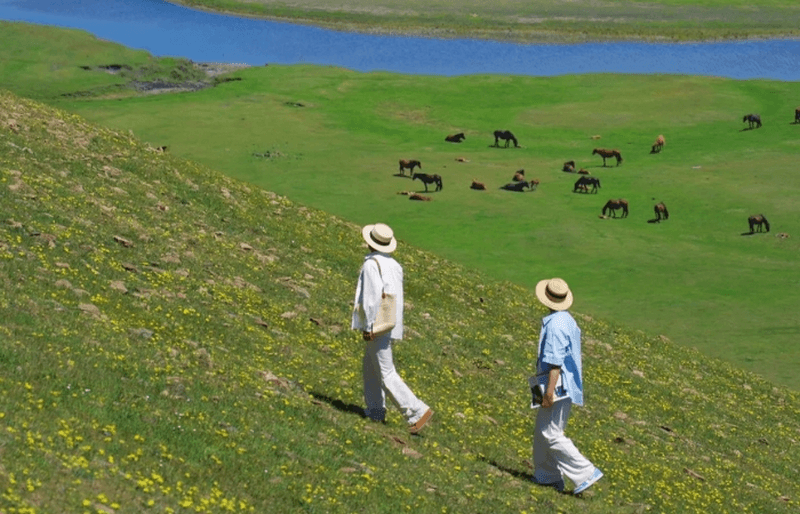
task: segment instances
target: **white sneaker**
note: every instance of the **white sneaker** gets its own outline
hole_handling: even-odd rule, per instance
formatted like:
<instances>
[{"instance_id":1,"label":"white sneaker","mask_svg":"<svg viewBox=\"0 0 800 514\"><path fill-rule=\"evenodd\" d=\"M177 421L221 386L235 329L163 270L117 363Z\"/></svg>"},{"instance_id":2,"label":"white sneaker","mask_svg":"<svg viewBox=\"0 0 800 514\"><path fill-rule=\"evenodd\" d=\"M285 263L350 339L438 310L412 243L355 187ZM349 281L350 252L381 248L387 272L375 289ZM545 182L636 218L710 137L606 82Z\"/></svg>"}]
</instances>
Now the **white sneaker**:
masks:
<instances>
[{"instance_id":1,"label":"white sneaker","mask_svg":"<svg viewBox=\"0 0 800 514\"><path fill-rule=\"evenodd\" d=\"M604 476L601 470L595 467L594 471L592 475L589 479L585 481L574 489L573 494L575 495L579 494L583 492L591 486L598 481Z\"/></svg>"}]
</instances>

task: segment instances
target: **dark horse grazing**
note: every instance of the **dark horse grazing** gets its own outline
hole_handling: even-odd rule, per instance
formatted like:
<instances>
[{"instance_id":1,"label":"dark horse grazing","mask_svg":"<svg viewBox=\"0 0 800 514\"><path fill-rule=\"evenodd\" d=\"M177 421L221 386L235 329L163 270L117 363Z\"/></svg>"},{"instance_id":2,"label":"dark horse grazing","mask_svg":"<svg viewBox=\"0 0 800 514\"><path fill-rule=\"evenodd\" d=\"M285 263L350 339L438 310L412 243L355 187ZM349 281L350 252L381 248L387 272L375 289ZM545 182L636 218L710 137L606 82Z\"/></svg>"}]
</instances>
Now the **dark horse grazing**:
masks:
<instances>
[{"instance_id":1,"label":"dark horse grazing","mask_svg":"<svg viewBox=\"0 0 800 514\"><path fill-rule=\"evenodd\" d=\"M800 107L799 107L795 109L795 119L794 123L800 123Z\"/></svg>"},{"instance_id":2,"label":"dark horse grazing","mask_svg":"<svg viewBox=\"0 0 800 514\"><path fill-rule=\"evenodd\" d=\"M527 181L517 181L519 182L514 182L503 185L501 189L512 191L522 192L526 188L530 188L530 183Z\"/></svg>"},{"instance_id":3,"label":"dark horse grazing","mask_svg":"<svg viewBox=\"0 0 800 514\"><path fill-rule=\"evenodd\" d=\"M664 203L660 202L654 206L655 220L656 222L660 222L661 219L669 219L669 213Z\"/></svg>"},{"instance_id":4,"label":"dark horse grazing","mask_svg":"<svg viewBox=\"0 0 800 514\"><path fill-rule=\"evenodd\" d=\"M592 155L600 155L603 159L603 166L606 167L606 159L613 157L617 160L617 166L619 166L623 159L620 152L615 149L611 149L595 148L592 153Z\"/></svg>"},{"instance_id":5,"label":"dark horse grazing","mask_svg":"<svg viewBox=\"0 0 800 514\"><path fill-rule=\"evenodd\" d=\"M578 190L582 190L588 193L588 187L592 185L592 193L596 193L601 186L599 178L595 177L585 176L581 176L576 182L574 186L573 192L577 192Z\"/></svg>"},{"instance_id":6,"label":"dark horse grazing","mask_svg":"<svg viewBox=\"0 0 800 514\"><path fill-rule=\"evenodd\" d=\"M505 147L507 148L512 140L515 147L519 147L516 137L509 131L500 130L496 130L494 133L495 141L494 146L497 147L499 146L499 139L505 140Z\"/></svg>"},{"instance_id":7,"label":"dark horse grazing","mask_svg":"<svg viewBox=\"0 0 800 514\"><path fill-rule=\"evenodd\" d=\"M616 210L621 208L623 212L621 217L627 217L628 213L628 203L625 199L620 199L616 200L610 199L605 205L602 210L602 215L605 216L608 209L612 215L612 217L616 218Z\"/></svg>"},{"instance_id":8,"label":"dark horse grazing","mask_svg":"<svg viewBox=\"0 0 800 514\"><path fill-rule=\"evenodd\" d=\"M756 128L760 128L762 125L760 115L756 114L748 114L743 117L743 122L748 121L750 129Z\"/></svg>"},{"instance_id":9,"label":"dark horse grazing","mask_svg":"<svg viewBox=\"0 0 800 514\"><path fill-rule=\"evenodd\" d=\"M419 167L421 170L421 165L420 161L416 160L409 160L401 159L399 162L399 170L401 175L405 174L404 173L404 169L409 169L411 174L413 175L413 171L415 167Z\"/></svg>"},{"instance_id":10,"label":"dark horse grazing","mask_svg":"<svg viewBox=\"0 0 800 514\"><path fill-rule=\"evenodd\" d=\"M440 176L436 174L431 175L422 173L414 173L412 179L413 180L419 179L424 183L426 193L428 190L428 184L435 183L436 185L436 191L442 190L442 180Z\"/></svg>"},{"instance_id":11,"label":"dark horse grazing","mask_svg":"<svg viewBox=\"0 0 800 514\"><path fill-rule=\"evenodd\" d=\"M751 234L755 232L755 227L758 226L758 232L762 232L764 227L768 233L770 229L769 221L761 214L758 215L749 216L748 220Z\"/></svg>"},{"instance_id":12,"label":"dark horse grazing","mask_svg":"<svg viewBox=\"0 0 800 514\"><path fill-rule=\"evenodd\" d=\"M457 134L453 134L446 136L445 141L449 142L458 143L462 142L465 138L465 134L463 133L459 133Z\"/></svg>"}]
</instances>

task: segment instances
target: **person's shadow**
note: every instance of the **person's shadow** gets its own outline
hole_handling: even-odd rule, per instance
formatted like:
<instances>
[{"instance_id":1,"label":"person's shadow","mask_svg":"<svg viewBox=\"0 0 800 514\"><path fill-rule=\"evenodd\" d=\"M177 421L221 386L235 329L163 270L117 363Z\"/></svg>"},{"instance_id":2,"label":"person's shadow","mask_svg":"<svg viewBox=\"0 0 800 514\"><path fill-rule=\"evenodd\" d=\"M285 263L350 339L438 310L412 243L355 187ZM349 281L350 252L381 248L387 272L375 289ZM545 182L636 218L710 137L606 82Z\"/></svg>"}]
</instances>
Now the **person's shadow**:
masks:
<instances>
[{"instance_id":1,"label":"person's shadow","mask_svg":"<svg viewBox=\"0 0 800 514\"><path fill-rule=\"evenodd\" d=\"M363 407L352 404L348 404L339 399L335 399L323 394L311 391L310 395L317 400L321 402L324 402L330 405L334 408L342 412L350 414L355 414L362 418L366 417Z\"/></svg>"}]
</instances>

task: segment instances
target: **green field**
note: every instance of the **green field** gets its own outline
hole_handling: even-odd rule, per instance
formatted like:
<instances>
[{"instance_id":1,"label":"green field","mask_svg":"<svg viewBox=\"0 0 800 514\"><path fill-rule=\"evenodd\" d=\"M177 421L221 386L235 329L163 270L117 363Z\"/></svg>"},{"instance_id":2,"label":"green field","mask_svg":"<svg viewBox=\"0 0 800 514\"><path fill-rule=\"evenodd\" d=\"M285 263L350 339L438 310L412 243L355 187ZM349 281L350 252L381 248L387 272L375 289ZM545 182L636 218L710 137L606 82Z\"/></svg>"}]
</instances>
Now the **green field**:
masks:
<instances>
[{"instance_id":1,"label":"green field","mask_svg":"<svg viewBox=\"0 0 800 514\"><path fill-rule=\"evenodd\" d=\"M61 96L78 88L74 74L94 81L99 73L67 65L63 83L36 63L35 52L0 69L0 84L25 94L31 83L47 84L47 91L33 90L40 98L119 130L129 130L154 145L295 200L362 224L379 217L392 225L402 240L446 258L530 288L541 276L560 275L577 288L576 310L615 320L725 359L797 389L800 351L794 343L800 330L799 250L800 206L791 193L800 186L794 163L800 142L800 125L792 124L800 87L797 83L674 76L591 75L544 78L490 76L414 77L383 73L365 74L327 67L273 66L246 69L234 75L243 79L194 93L139 96ZM422 184L397 175L399 158L421 159L424 172L441 174L445 187L428 203L411 202L398 191L423 191ZM602 180L599 194L572 193L576 175L560 171L566 160L572 160ZM500 190L518 168L542 183L534 193L515 194ZM631 215L622 221L598 218L607 199L623 197L631 203ZM514 129L522 148L494 148L492 132L496 128ZM624 158L622 165L605 167L592 150L596 146L620 148ZM771 233L748 236L747 216L764 213L773 225ZM673 215L667 223L651 224L653 204L663 200ZM760 112L765 126L751 131L740 119L747 112ZM69 58L71 45L61 45L46 56L52 60ZM648 153L658 133L668 142L660 155ZM463 131L468 138L461 144L445 143L444 135ZM491 186L484 193L468 189L473 178ZM437 280L434 265L427 278Z\"/></svg>"},{"instance_id":2,"label":"green field","mask_svg":"<svg viewBox=\"0 0 800 514\"><path fill-rule=\"evenodd\" d=\"M134 77L158 76L179 84L196 78L196 69L180 59L157 59L71 31L0 23L0 86L20 94L0 93L0 513L278 512L305 513L493 513L797 512L800 402L795 381L797 314L797 180L792 170L800 126L792 124L797 84L680 77L579 76L542 79L515 77L408 77L305 66L251 68L200 92L143 96L126 86ZM576 292L575 314L583 331L587 407L575 410L567 433L607 476L580 498L532 486L528 378L535 361L541 308L529 288L537 279L562 275ZM407 337L394 352L399 371L437 414L420 438L410 436L394 410L384 426L361 419L360 337L348 329L354 283L364 251L358 226L379 219L392 223L401 241L396 257L405 267ZM441 173L445 187L428 202L411 202L397 191L421 191L419 183L396 175L399 158L419 158L426 172ZM576 176L559 170L571 158L603 180L600 195L572 193ZM512 193L497 189L519 168L541 182L536 192ZM599 219L604 200L625 196L633 206L627 220ZM621 167L603 168L592 147L620 147L625 159ZM745 235L747 214L764 211L773 226L768 234ZM492 148L492 129L513 129L522 148ZM657 199L670 206L669 221L647 224ZM744 132L741 116L760 111L765 126ZM661 155L647 153L659 132L668 140ZM444 144L446 133L466 132L461 145ZM100 65L129 64L124 73L110 74ZM486 192L468 189L473 177L490 185Z\"/></svg>"},{"instance_id":3,"label":"green field","mask_svg":"<svg viewBox=\"0 0 800 514\"><path fill-rule=\"evenodd\" d=\"M321 25L341 30L413 34L438 37L472 37L524 41L564 41L637 39L658 40L699 40L759 37L797 37L800 33L800 6L792 0L731 1L727 0L540 0L533 2L522 0L501 0L490 2L467 0L456 2L445 0L356 0L334 5L325 0L174 0L179 4L191 7Z\"/></svg>"}]
</instances>

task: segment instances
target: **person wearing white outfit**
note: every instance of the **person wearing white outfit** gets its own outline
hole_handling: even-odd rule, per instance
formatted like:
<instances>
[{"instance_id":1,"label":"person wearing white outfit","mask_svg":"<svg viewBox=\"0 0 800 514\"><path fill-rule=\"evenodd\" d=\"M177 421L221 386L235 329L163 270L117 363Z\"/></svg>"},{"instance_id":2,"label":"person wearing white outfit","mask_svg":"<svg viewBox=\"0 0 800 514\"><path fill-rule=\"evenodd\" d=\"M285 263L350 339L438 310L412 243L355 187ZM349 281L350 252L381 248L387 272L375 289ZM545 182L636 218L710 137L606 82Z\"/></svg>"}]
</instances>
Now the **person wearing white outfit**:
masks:
<instances>
[{"instance_id":1,"label":"person wearing white outfit","mask_svg":"<svg viewBox=\"0 0 800 514\"><path fill-rule=\"evenodd\" d=\"M373 420L384 422L386 414L386 395L398 407L409 425L409 431L414 434L419 433L433 415L433 411L413 393L398 374L393 363L392 342L403 338L403 268L390 254L396 249L397 243L391 228L383 222L363 227L362 235L371 251L364 259L356 288L351 328L361 331L365 343L363 361L364 400L366 404L365 415ZM373 333L373 327L384 292L396 296L396 324L389 332L378 334Z\"/></svg>"},{"instance_id":2,"label":"person wearing white outfit","mask_svg":"<svg viewBox=\"0 0 800 514\"><path fill-rule=\"evenodd\" d=\"M573 317L567 312L573 301L573 296L566 282L558 277L540 281L534 290L540 302L551 310L543 319L539 342L539 353L537 363L537 374L548 374L548 383L541 406L537 414L534 433L533 452L534 470L533 481L538 484L553 487L563 492L564 486L563 477L567 476L576 486L572 494L579 494L601 479L604 474L588 460L564 434L569 418L572 404L583 406L583 390L581 348L581 332ZM555 391L559 376L569 397L560 401L554 401Z\"/></svg>"}]
</instances>

